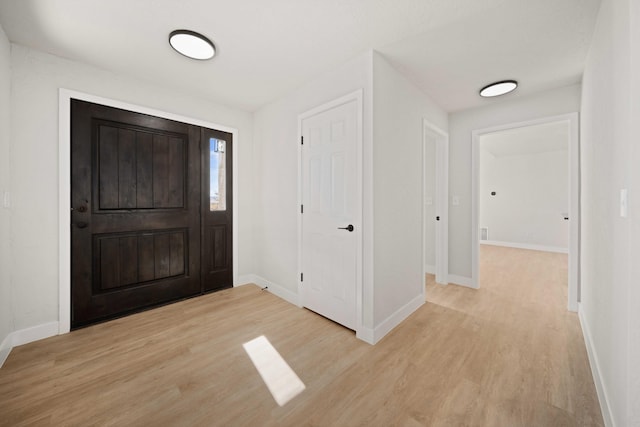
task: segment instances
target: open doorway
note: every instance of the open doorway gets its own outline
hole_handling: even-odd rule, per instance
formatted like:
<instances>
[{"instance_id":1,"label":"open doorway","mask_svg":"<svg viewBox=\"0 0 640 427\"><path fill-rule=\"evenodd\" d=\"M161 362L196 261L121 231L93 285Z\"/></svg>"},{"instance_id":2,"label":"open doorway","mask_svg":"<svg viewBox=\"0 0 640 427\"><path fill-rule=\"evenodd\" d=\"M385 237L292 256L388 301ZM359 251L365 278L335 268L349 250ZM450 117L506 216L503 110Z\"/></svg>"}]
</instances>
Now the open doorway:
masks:
<instances>
[{"instance_id":1,"label":"open doorway","mask_svg":"<svg viewBox=\"0 0 640 427\"><path fill-rule=\"evenodd\" d=\"M484 268L499 268L491 262L511 256L533 262L535 253L530 250L557 255L544 258L557 265L567 286L568 310L576 311L579 298L578 273L579 221L578 214L579 186L577 121L577 113L476 131L473 134L473 159L474 173L472 226L476 241L473 247L474 286L480 287ZM545 268L539 264L537 268Z\"/></svg>"}]
</instances>

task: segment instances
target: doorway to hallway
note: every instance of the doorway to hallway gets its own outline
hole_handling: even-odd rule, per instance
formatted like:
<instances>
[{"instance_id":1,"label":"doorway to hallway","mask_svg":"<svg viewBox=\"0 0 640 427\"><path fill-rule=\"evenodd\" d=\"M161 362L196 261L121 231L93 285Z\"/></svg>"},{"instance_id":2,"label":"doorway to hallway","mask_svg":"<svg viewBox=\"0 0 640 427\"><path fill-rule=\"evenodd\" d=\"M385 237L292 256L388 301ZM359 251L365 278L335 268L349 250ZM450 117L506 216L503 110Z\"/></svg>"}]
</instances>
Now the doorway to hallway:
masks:
<instances>
[{"instance_id":1,"label":"doorway to hallway","mask_svg":"<svg viewBox=\"0 0 640 427\"><path fill-rule=\"evenodd\" d=\"M472 230L474 238L472 249L473 282L477 288L483 284L480 258L480 246L490 245L568 254L567 293L568 310L576 311L579 298L579 198L578 119L577 113L473 131L472 157L473 175Z\"/></svg>"}]
</instances>

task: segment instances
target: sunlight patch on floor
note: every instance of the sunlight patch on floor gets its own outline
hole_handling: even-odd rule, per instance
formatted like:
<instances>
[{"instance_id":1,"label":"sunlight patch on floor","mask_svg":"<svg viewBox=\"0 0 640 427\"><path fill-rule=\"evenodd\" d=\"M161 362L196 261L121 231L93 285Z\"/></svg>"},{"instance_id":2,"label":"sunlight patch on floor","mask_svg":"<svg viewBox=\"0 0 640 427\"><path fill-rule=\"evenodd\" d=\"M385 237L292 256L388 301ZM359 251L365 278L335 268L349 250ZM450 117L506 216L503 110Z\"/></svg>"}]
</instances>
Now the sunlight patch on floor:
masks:
<instances>
[{"instance_id":1,"label":"sunlight patch on floor","mask_svg":"<svg viewBox=\"0 0 640 427\"><path fill-rule=\"evenodd\" d=\"M278 352L271 344L265 336L261 336L243 344L245 350L274 398L278 405L283 406L305 389L305 385Z\"/></svg>"}]
</instances>

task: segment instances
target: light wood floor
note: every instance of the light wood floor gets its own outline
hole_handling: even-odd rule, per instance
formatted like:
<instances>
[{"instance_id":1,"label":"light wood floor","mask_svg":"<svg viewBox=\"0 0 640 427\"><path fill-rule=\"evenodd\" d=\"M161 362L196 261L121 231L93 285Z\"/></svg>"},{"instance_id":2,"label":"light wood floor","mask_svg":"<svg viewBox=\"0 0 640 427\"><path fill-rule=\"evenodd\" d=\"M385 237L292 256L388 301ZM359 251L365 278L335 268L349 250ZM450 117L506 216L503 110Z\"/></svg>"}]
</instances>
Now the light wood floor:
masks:
<instances>
[{"instance_id":1,"label":"light wood floor","mask_svg":"<svg viewBox=\"0 0 640 427\"><path fill-rule=\"evenodd\" d=\"M531 426L601 426L602 421L577 316L566 311L566 255L484 246L481 251L482 275L481 290L427 283L428 302L374 347L357 340L353 333L321 317L287 303L250 285L190 300L15 348L0 371L0 426L40 425L241 426ZM306 390L283 407L278 407L243 349L242 344L264 334L306 385Z\"/></svg>"}]
</instances>

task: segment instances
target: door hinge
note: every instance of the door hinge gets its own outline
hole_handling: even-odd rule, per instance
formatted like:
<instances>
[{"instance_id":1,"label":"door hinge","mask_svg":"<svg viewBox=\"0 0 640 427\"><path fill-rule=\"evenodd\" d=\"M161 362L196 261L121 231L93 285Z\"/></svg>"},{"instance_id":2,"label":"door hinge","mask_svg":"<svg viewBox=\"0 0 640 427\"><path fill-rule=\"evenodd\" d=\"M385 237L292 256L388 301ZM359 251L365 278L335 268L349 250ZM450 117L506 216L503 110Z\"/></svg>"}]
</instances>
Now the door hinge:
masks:
<instances>
[{"instance_id":1,"label":"door hinge","mask_svg":"<svg viewBox=\"0 0 640 427\"><path fill-rule=\"evenodd\" d=\"M303 205L301 205L301 214L303 214Z\"/></svg>"},{"instance_id":2,"label":"door hinge","mask_svg":"<svg viewBox=\"0 0 640 427\"><path fill-rule=\"evenodd\" d=\"M303 281L303 273L301 273L300 277L301 275L301 279L300 279L302 283Z\"/></svg>"},{"instance_id":3,"label":"door hinge","mask_svg":"<svg viewBox=\"0 0 640 427\"><path fill-rule=\"evenodd\" d=\"M301 136L301 145L303 145L304 138L305 137Z\"/></svg>"}]
</instances>

